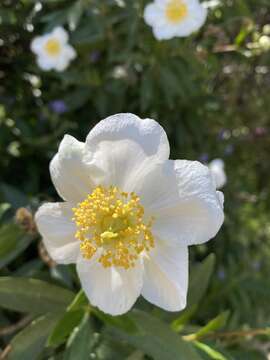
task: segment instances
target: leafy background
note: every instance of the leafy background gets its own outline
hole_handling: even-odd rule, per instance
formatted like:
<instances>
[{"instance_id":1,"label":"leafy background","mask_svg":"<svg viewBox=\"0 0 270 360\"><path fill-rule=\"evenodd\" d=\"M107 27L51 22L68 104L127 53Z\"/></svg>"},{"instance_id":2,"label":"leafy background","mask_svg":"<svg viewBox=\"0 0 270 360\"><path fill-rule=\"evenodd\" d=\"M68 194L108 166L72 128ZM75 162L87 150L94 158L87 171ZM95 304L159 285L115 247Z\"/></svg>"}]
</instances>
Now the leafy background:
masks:
<instances>
[{"instance_id":1,"label":"leafy background","mask_svg":"<svg viewBox=\"0 0 270 360\"><path fill-rule=\"evenodd\" d=\"M142 0L50 0L39 2L32 0L1 0L0 9L0 277L0 359L32 359L69 360L73 359L128 360L154 359L161 360L261 360L269 357L270 263L269 241L270 237L269 202L270 148L269 134L270 80L269 66L270 32L270 5L268 0L213 0L205 2L209 8L208 20L202 31L188 38L159 42L153 36L150 28L145 25L142 15L146 2ZM139 299L134 309L125 316L110 317L89 306L80 288L74 267L57 266L48 257L33 223L32 215L42 201L58 199L49 177L48 164L64 134L69 133L83 140L88 132L101 118L118 112L133 112L143 117L151 117L159 121L167 131L171 145L173 158L199 159L206 162L217 157L224 158L229 181L224 190L226 219L223 227L215 240L206 245L190 249L190 266L191 278L187 309L179 313L167 313ZM70 31L71 41L79 56L64 73L43 72L37 67L29 46L32 38L52 29L58 24Z\"/></svg>"}]
</instances>

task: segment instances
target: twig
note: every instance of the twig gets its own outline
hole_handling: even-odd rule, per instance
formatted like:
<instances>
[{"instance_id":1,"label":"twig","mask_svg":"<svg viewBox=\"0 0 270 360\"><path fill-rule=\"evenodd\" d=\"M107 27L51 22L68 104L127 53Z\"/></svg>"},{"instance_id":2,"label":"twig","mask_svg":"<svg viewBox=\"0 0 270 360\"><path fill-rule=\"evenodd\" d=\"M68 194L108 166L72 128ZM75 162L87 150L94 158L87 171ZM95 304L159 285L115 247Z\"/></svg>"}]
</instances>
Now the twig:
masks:
<instances>
[{"instance_id":1,"label":"twig","mask_svg":"<svg viewBox=\"0 0 270 360\"><path fill-rule=\"evenodd\" d=\"M191 341L198 340L202 338L226 339L241 337L252 337L260 335L270 335L270 329L252 329L248 330L236 331L226 332L222 332L210 333L203 335L196 336L196 334L192 334L184 336L183 335L183 339L187 341Z\"/></svg>"},{"instance_id":2,"label":"twig","mask_svg":"<svg viewBox=\"0 0 270 360\"><path fill-rule=\"evenodd\" d=\"M205 335L205 337L214 338L222 338L241 337L251 337L261 335L270 335L270 330L268 329L253 329L249 330L237 331L228 332L212 333Z\"/></svg>"},{"instance_id":3,"label":"twig","mask_svg":"<svg viewBox=\"0 0 270 360\"><path fill-rule=\"evenodd\" d=\"M1 352L0 356L0 360L4 360L8 358L7 357L10 352L12 348L11 349L11 345L7 345L5 349Z\"/></svg>"},{"instance_id":4,"label":"twig","mask_svg":"<svg viewBox=\"0 0 270 360\"><path fill-rule=\"evenodd\" d=\"M32 315L31 317L30 315L23 318L16 323L15 324L0 328L0 336L4 336L9 335L19 330L29 323L32 319Z\"/></svg>"}]
</instances>

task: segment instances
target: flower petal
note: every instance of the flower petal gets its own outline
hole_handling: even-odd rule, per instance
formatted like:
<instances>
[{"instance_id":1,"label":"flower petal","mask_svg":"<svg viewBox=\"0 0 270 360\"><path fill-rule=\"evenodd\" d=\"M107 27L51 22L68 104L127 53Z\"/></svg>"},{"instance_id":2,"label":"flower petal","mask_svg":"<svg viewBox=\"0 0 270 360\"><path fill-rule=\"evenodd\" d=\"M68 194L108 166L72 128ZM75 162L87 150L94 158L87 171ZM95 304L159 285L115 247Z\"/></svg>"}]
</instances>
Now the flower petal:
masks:
<instances>
[{"instance_id":1,"label":"flower petal","mask_svg":"<svg viewBox=\"0 0 270 360\"><path fill-rule=\"evenodd\" d=\"M223 160L221 159L216 159L212 161L208 165L213 178L213 180L215 184L217 189L221 189L227 182L227 177L224 169L225 165Z\"/></svg>"},{"instance_id":2,"label":"flower petal","mask_svg":"<svg viewBox=\"0 0 270 360\"><path fill-rule=\"evenodd\" d=\"M209 240L215 236L223 223L224 215L220 196L216 191L208 168L198 162L187 161L183 160L168 161L163 165L157 167L145 177L141 183L137 183L134 190L140 197L143 205L148 213L154 215L155 219L153 227L154 234L179 244L186 245L190 245L203 243Z\"/></svg>"},{"instance_id":3,"label":"flower petal","mask_svg":"<svg viewBox=\"0 0 270 360\"><path fill-rule=\"evenodd\" d=\"M159 23L162 18L164 17L162 9L155 4L156 3L151 3L146 6L144 12L144 19L146 23L147 24L151 26L152 26Z\"/></svg>"},{"instance_id":4,"label":"flower petal","mask_svg":"<svg viewBox=\"0 0 270 360\"><path fill-rule=\"evenodd\" d=\"M59 26L55 28L54 29L50 35L52 37L53 37L57 38L60 42L62 44L66 44L68 40L69 36L66 30L62 27Z\"/></svg>"},{"instance_id":5,"label":"flower petal","mask_svg":"<svg viewBox=\"0 0 270 360\"><path fill-rule=\"evenodd\" d=\"M91 168L84 162L83 157L85 144L76 140L73 136L66 135L60 144L58 152L52 160L50 164L50 171L52 180L59 194L62 198L75 204L84 199L92 190L94 186L91 177Z\"/></svg>"},{"instance_id":6,"label":"flower petal","mask_svg":"<svg viewBox=\"0 0 270 360\"><path fill-rule=\"evenodd\" d=\"M84 290L91 304L97 307L104 312L113 315L120 315L125 313L133 306L140 294L142 286L142 275L143 269L142 264L139 264L134 267L127 270L113 267L108 268L104 268L100 263L95 260L90 260L80 259L77 264L77 269L83 290Z\"/></svg>"},{"instance_id":7,"label":"flower petal","mask_svg":"<svg viewBox=\"0 0 270 360\"><path fill-rule=\"evenodd\" d=\"M150 302L168 311L179 311L185 308L188 284L188 248L185 246L170 247L164 243L163 245L157 244L157 245L150 254L150 257L145 259L144 264L144 279L142 293L143 297Z\"/></svg>"},{"instance_id":8,"label":"flower petal","mask_svg":"<svg viewBox=\"0 0 270 360\"><path fill-rule=\"evenodd\" d=\"M109 117L97 124L87 137L86 144L89 150L87 162L103 169L104 177L99 181L104 185L115 185L126 191L130 191L132 186L136 183L138 177L142 176L146 168L153 164L163 162L169 158L169 143L165 131L156 121L149 119L142 120L133 114L118 114L113 116Z\"/></svg>"},{"instance_id":9,"label":"flower petal","mask_svg":"<svg viewBox=\"0 0 270 360\"><path fill-rule=\"evenodd\" d=\"M35 220L39 231L42 235L45 246L52 259L58 263L64 264L75 263L79 254L79 241L75 239L75 235L76 229L75 225L72 221L73 214L70 206L66 203L46 203L39 208L35 216Z\"/></svg>"}]
</instances>

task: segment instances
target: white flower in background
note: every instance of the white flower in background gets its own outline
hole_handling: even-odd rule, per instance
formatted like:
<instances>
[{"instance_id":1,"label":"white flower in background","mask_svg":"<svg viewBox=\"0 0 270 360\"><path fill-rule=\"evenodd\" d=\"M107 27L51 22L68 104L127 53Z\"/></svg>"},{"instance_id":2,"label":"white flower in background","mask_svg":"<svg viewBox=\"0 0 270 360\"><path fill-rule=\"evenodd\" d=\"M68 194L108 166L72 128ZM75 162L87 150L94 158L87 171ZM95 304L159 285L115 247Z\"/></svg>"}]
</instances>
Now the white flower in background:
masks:
<instances>
[{"instance_id":1,"label":"white flower in background","mask_svg":"<svg viewBox=\"0 0 270 360\"><path fill-rule=\"evenodd\" d=\"M166 134L161 126L153 120L149 119L142 120L133 114L119 114L107 118L96 125L89 134L85 142L80 142L67 134L60 144L58 152L50 163L50 171L53 182L64 203L48 203L41 206L36 214L36 222L50 256L57 262L63 264L76 263L78 273L82 286L92 305L96 306L105 312L114 315L123 314L131 308L140 294L151 303L170 311L179 311L185 307L188 283L188 246L203 243L214 237L223 223L223 194L216 191L208 168L200 163L183 160L168 160L170 149Z\"/></svg>"},{"instance_id":2,"label":"white flower in background","mask_svg":"<svg viewBox=\"0 0 270 360\"><path fill-rule=\"evenodd\" d=\"M47 71L54 69L58 71L62 71L66 69L71 61L76 57L76 53L73 47L68 44L68 34L63 27L56 27L52 32L44 35L40 36L34 38L31 44L31 49L37 56L37 62L40 68Z\"/></svg>"},{"instance_id":3,"label":"white flower in background","mask_svg":"<svg viewBox=\"0 0 270 360\"><path fill-rule=\"evenodd\" d=\"M153 33L158 40L166 40L175 37L185 37L198 30L205 22L207 14L207 10L202 6L198 0L156 0L152 3L147 5L144 12L144 16L145 22L153 28Z\"/></svg>"},{"instance_id":4,"label":"white flower in background","mask_svg":"<svg viewBox=\"0 0 270 360\"><path fill-rule=\"evenodd\" d=\"M225 165L223 160L221 159L215 159L208 164L213 179L217 189L221 189L227 182L227 177L225 171Z\"/></svg>"}]
</instances>

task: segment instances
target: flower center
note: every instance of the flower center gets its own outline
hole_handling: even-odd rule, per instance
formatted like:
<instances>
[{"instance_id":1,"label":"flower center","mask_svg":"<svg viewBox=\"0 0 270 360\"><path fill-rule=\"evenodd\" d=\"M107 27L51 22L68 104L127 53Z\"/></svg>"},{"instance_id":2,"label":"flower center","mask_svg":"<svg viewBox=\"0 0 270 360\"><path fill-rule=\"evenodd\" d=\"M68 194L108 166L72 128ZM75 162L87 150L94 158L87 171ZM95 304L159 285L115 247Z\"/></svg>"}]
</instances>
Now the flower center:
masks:
<instances>
[{"instance_id":1,"label":"flower center","mask_svg":"<svg viewBox=\"0 0 270 360\"><path fill-rule=\"evenodd\" d=\"M170 23L177 23L181 21L187 16L188 10L187 5L181 0L170 0L167 5L166 10L166 16Z\"/></svg>"},{"instance_id":2,"label":"flower center","mask_svg":"<svg viewBox=\"0 0 270 360\"><path fill-rule=\"evenodd\" d=\"M47 53L51 56L56 56L60 53L61 47L59 40L51 38L52 39L47 40L47 42L45 44L45 49Z\"/></svg>"},{"instance_id":3,"label":"flower center","mask_svg":"<svg viewBox=\"0 0 270 360\"><path fill-rule=\"evenodd\" d=\"M120 267L127 269L134 266L136 261L143 252L149 252L154 246L154 239L151 230L153 219L149 219L145 224L144 219L144 209L140 202L139 197L134 193L127 193L122 191L116 187L108 187L98 186L84 201L78 204L76 208L73 208L74 216L73 221L75 221L77 227L76 238L81 241L80 248L84 258L91 259L94 254L98 253L98 261L106 268L113 266Z\"/></svg>"}]
</instances>

